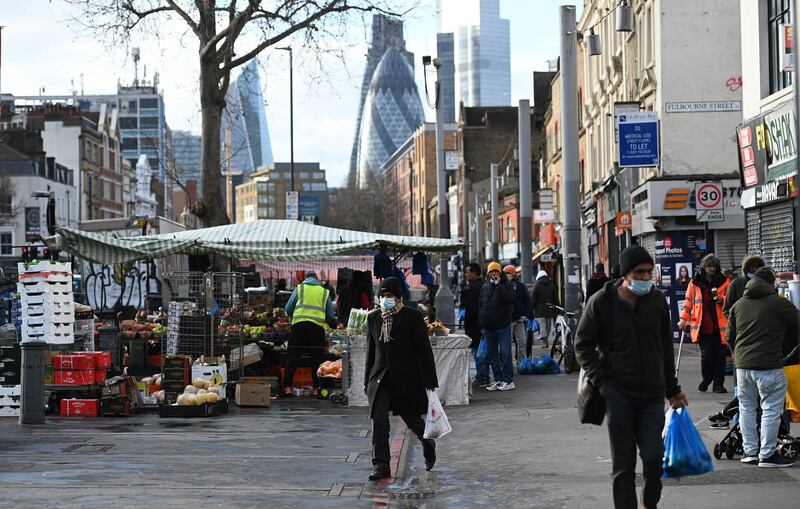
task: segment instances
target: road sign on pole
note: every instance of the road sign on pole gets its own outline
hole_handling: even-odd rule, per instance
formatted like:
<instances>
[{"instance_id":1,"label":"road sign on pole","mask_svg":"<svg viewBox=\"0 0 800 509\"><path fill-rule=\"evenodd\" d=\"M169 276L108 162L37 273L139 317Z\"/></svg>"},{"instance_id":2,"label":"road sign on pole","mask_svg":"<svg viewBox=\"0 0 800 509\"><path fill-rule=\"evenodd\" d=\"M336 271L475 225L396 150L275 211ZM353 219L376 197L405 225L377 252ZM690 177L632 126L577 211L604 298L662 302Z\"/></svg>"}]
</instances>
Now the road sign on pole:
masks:
<instances>
[{"instance_id":1,"label":"road sign on pole","mask_svg":"<svg viewBox=\"0 0 800 509\"><path fill-rule=\"evenodd\" d=\"M650 111L619 114L617 118L619 141L619 167L646 167L659 166L659 130L658 113Z\"/></svg>"},{"instance_id":2,"label":"road sign on pole","mask_svg":"<svg viewBox=\"0 0 800 509\"><path fill-rule=\"evenodd\" d=\"M718 222L724 220L724 203L721 183L716 182L695 183L696 220L699 222Z\"/></svg>"}]
</instances>

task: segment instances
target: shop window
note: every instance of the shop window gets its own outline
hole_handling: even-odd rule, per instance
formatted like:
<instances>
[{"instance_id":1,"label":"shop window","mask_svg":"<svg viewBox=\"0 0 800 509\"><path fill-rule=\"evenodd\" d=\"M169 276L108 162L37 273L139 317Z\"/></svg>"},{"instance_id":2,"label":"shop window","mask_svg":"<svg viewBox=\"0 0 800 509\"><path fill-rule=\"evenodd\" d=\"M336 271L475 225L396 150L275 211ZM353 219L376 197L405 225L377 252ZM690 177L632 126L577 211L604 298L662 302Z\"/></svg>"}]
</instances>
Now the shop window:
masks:
<instances>
[{"instance_id":1,"label":"shop window","mask_svg":"<svg viewBox=\"0 0 800 509\"><path fill-rule=\"evenodd\" d=\"M13 237L13 232L5 231L0 233L0 255L4 256L8 256L12 255Z\"/></svg>"},{"instance_id":2,"label":"shop window","mask_svg":"<svg viewBox=\"0 0 800 509\"><path fill-rule=\"evenodd\" d=\"M781 25L790 23L790 12L791 0L768 0L767 11L768 53L769 77L769 93L772 94L792 85L792 79L791 73L782 71L783 56L780 52Z\"/></svg>"}]
</instances>

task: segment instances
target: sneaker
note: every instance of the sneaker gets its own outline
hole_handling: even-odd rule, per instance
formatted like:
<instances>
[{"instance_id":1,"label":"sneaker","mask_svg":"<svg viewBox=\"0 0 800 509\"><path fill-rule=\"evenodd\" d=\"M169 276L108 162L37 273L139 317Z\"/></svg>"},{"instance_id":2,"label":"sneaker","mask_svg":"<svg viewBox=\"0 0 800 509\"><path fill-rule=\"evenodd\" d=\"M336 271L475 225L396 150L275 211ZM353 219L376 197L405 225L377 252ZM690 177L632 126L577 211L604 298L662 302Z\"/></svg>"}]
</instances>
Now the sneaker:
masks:
<instances>
[{"instance_id":1,"label":"sneaker","mask_svg":"<svg viewBox=\"0 0 800 509\"><path fill-rule=\"evenodd\" d=\"M723 420L725 421L721 421L711 422L710 427L712 429L728 429L729 427L729 421L727 420Z\"/></svg>"},{"instance_id":2,"label":"sneaker","mask_svg":"<svg viewBox=\"0 0 800 509\"><path fill-rule=\"evenodd\" d=\"M794 465L794 461L786 458L776 451L769 458L765 459L761 459L757 465L761 468L782 468L791 467Z\"/></svg>"},{"instance_id":3,"label":"sneaker","mask_svg":"<svg viewBox=\"0 0 800 509\"><path fill-rule=\"evenodd\" d=\"M739 461L742 463L753 465L755 465L759 464L759 460L758 456L754 455L746 455Z\"/></svg>"},{"instance_id":4,"label":"sneaker","mask_svg":"<svg viewBox=\"0 0 800 509\"><path fill-rule=\"evenodd\" d=\"M698 391L702 392L706 392L710 384L710 382L705 381L701 381L701 382L698 387Z\"/></svg>"},{"instance_id":5,"label":"sneaker","mask_svg":"<svg viewBox=\"0 0 800 509\"><path fill-rule=\"evenodd\" d=\"M707 416L707 420L712 423L727 421L728 420L721 412Z\"/></svg>"},{"instance_id":6,"label":"sneaker","mask_svg":"<svg viewBox=\"0 0 800 509\"><path fill-rule=\"evenodd\" d=\"M714 394L715 393L720 394L724 394L728 392L724 386L720 385L715 385L712 390Z\"/></svg>"},{"instance_id":7,"label":"sneaker","mask_svg":"<svg viewBox=\"0 0 800 509\"><path fill-rule=\"evenodd\" d=\"M514 390L516 385L512 382L508 383L502 383L498 386L497 390L501 391L505 391Z\"/></svg>"},{"instance_id":8,"label":"sneaker","mask_svg":"<svg viewBox=\"0 0 800 509\"><path fill-rule=\"evenodd\" d=\"M498 387L503 383L501 382L495 382L490 384L486 387L487 392L488 391L494 391L498 390Z\"/></svg>"}]
</instances>

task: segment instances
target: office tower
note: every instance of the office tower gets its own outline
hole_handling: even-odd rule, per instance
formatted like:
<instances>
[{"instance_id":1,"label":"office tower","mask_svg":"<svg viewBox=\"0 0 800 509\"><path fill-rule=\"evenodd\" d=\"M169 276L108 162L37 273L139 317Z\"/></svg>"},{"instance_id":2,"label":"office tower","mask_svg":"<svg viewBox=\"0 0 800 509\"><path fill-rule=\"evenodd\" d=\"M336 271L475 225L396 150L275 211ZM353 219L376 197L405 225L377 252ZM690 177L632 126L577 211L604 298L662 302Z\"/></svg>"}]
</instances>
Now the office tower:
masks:
<instances>
[{"instance_id":1,"label":"office tower","mask_svg":"<svg viewBox=\"0 0 800 509\"><path fill-rule=\"evenodd\" d=\"M176 130L172 132L172 142L173 152L175 159L176 175L179 181L184 184L191 180L200 182L202 173L202 155L201 136L193 134L187 131Z\"/></svg>"},{"instance_id":2,"label":"office tower","mask_svg":"<svg viewBox=\"0 0 800 509\"><path fill-rule=\"evenodd\" d=\"M436 55L440 62L439 76L440 86L439 94L443 109L443 117L445 122L450 123L455 122L456 113L455 86L454 38L453 33L438 33L436 36L436 44L437 50Z\"/></svg>"}]
</instances>

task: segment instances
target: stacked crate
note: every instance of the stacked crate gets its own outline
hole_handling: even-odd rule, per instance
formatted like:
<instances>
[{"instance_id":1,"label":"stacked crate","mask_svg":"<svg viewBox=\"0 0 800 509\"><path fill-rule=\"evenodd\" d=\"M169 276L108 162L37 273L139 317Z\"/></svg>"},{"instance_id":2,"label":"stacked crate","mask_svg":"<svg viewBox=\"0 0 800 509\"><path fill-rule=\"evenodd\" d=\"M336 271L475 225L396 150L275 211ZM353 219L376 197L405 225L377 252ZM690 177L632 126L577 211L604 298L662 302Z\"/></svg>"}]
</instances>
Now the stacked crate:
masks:
<instances>
[{"instance_id":1,"label":"stacked crate","mask_svg":"<svg viewBox=\"0 0 800 509\"><path fill-rule=\"evenodd\" d=\"M22 341L43 341L50 344L67 345L74 345L74 307L72 291L72 278L71 263L43 261L36 264L27 265L23 263L18 263L19 281L17 285L22 311Z\"/></svg>"},{"instance_id":2,"label":"stacked crate","mask_svg":"<svg viewBox=\"0 0 800 509\"><path fill-rule=\"evenodd\" d=\"M182 393L185 387L190 384L191 368L189 356L179 355L165 357L164 366L162 370L162 376L161 387L165 392L165 399L171 402L175 400L178 394Z\"/></svg>"},{"instance_id":3,"label":"stacked crate","mask_svg":"<svg viewBox=\"0 0 800 509\"><path fill-rule=\"evenodd\" d=\"M2 345L0 348L0 417L12 417L20 415L20 405L21 387L20 382L21 362L20 345Z\"/></svg>"}]
</instances>

